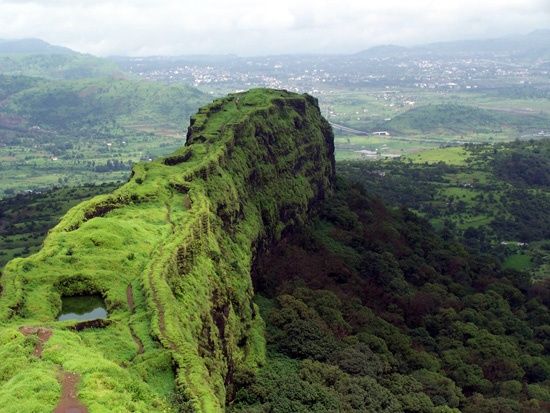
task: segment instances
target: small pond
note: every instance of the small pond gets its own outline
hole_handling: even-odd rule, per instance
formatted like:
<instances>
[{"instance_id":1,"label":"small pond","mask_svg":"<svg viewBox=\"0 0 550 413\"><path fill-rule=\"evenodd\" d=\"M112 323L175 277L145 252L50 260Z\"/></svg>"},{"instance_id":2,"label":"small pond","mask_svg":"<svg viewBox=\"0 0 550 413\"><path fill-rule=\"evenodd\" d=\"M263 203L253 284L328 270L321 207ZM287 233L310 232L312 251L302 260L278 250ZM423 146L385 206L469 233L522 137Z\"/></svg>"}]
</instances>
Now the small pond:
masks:
<instances>
[{"instance_id":1,"label":"small pond","mask_svg":"<svg viewBox=\"0 0 550 413\"><path fill-rule=\"evenodd\" d=\"M80 321L86 321L100 319L106 319L108 314L102 297L98 295L82 295L80 296L68 296L62 297L62 308L61 313L58 318L59 321L73 320Z\"/></svg>"}]
</instances>

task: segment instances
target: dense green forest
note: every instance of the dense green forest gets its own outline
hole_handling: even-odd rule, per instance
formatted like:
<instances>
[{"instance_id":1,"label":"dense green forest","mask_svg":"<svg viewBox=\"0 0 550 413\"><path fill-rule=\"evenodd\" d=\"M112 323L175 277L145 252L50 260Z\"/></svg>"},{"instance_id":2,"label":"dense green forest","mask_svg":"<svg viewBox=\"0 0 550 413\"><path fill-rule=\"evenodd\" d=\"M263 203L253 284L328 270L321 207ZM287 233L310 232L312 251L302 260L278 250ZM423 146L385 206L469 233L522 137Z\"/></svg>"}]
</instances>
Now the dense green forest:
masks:
<instances>
[{"instance_id":1,"label":"dense green forest","mask_svg":"<svg viewBox=\"0 0 550 413\"><path fill-rule=\"evenodd\" d=\"M548 175L550 168L550 140L545 139L537 141L519 141L505 144L485 145L467 145L463 151L458 148L444 149L391 161L361 162L339 162L339 170L342 175L361 181L373 193L392 203L406 206L416 211L431 221L434 226L446 236L458 236L472 249L498 257L509 267L529 271L534 277L544 277L550 273L550 187Z\"/></svg>"},{"instance_id":2,"label":"dense green forest","mask_svg":"<svg viewBox=\"0 0 550 413\"><path fill-rule=\"evenodd\" d=\"M453 412L476 413L541 412L550 409L550 363L547 356L550 346L548 307L550 299L548 282L532 285L527 274L504 269L491 257L469 253L458 241L441 239L426 221L405 208L390 208L359 185L339 180L337 195L324 205L318 219L301 231L290 236L259 260L255 275L256 297L267 324L268 362L257 374L243 374L234 386L229 412Z\"/></svg>"}]
</instances>

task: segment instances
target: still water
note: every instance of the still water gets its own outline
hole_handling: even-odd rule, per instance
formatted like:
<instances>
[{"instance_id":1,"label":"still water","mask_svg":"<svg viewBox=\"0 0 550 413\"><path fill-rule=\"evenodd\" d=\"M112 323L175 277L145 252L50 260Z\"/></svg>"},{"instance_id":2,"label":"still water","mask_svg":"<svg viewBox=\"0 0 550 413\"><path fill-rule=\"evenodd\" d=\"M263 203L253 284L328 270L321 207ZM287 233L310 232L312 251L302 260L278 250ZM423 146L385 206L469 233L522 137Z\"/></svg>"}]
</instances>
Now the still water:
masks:
<instances>
[{"instance_id":1,"label":"still water","mask_svg":"<svg viewBox=\"0 0 550 413\"><path fill-rule=\"evenodd\" d=\"M62 308L61 313L58 318L59 321L73 320L80 321L86 321L98 319L106 319L108 314L102 297L98 295L83 295L81 296L70 296L62 297Z\"/></svg>"}]
</instances>

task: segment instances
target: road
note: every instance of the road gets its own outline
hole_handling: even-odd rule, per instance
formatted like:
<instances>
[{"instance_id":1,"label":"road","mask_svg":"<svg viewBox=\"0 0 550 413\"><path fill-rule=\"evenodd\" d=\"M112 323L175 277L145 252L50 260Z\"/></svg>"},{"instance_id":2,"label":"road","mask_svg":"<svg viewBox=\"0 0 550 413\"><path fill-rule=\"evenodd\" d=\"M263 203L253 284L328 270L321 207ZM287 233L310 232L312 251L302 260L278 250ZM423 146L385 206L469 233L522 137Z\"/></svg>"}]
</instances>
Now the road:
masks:
<instances>
[{"instance_id":1,"label":"road","mask_svg":"<svg viewBox=\"0 0 550 413\"><path fill-rule=\"evenodd\" d=\"M394 136L390 137L385 137L392 140L415 142L429 143L452 144L459 144L461 145L469 143L475 143L474 141L460 140L456 140L432 138L423 138L405 137ZM371 136L371 134L367 132L355 129L342 125L331 122L330 123L334 128L345 132L350 133L357 135Z\"/></svg>"},{"instance_id":2,"label":"road","mask_svg":"<svg viewBox=\"0 0 550 413\"><path fill-rule=\"evenodd\" d=\"M370 133L363 131L358 130L342 125L331 122L329 122L333 128L341 130L345 132L352 133L359 135L370 135Z\"/></svg>"}]
</instances>

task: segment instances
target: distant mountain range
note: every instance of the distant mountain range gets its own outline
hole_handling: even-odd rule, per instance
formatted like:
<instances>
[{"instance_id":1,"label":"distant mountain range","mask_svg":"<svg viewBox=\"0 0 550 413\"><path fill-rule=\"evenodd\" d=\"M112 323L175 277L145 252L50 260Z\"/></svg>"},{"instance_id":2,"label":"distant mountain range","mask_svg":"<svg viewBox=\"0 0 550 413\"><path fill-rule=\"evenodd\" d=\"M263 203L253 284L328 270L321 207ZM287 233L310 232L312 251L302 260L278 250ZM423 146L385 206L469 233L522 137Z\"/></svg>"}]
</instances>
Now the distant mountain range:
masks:
<instances>
[{"instance_id":1,"label":"distant mountain range","mask_svg":"<svg viewBox=\"0 0 550 413\"><path fill-rule=\"evenodd\" d=\"M51 54L76 54L77 52L65 47L53 45L39 39L30 38L28 39L18 39L12 40L0 39L0 54L32 54L36 55Z\"/></svg>"},{"instance_id":2,"label":"distant mountain range","mask_svg":"<svg viewBox=\"0 0 550 413\"><path fill-rule=\"evenodd\" d=\"M546 59L550 58L550 30L538 30L525 35L508 36L500 38L488 39L466 40L447 42L441 42L409 47L405 47L393 45L378 46L364 50L355 55L368 58L386 58L407 56L416 57L425 55L447 57L455 56L488 57L510 57L522 59Z\"/></svg>"},{"instance_id":3,"label":"distant mountain range","mask_svg":"<svg viewBox=\"0 0 550 413\"><path fill-rule=\"evenodd\" d=\"M401 56L437 55L441 56L462 55L478 56L483 55L492 55L522 57L550 57L550 29L540 29L525 35L517 35L488 39L463 40L444 42L439 42L407 47L392 44L375 46L359 52L353 55L371 58L379 58ZM18 39L10 40L0 39L0 54L31 54L38 55L81 54L66 47L54 45L39 39L30 38L28 39ZM180 59L184 57L195 61L202 60L208 61L215 60L221 60L238 59L239 57L231 54L225 55L205 55L156 56L161 59ZM112 60L124 59L124 56L115 56ZM152 55L147 58L154 58Z\"/></svg>"},{"instance_id":4,"label":"distant mountain range","mask_svg":"<svg viewBox=\"0 0 550 413\"><path fill-rule=\"evenodd\" d=\"M244 57L233 55L214 55L154 56L134 58L124 57L101 58L77 52L65 47L50 44L40 39L0 40L0 74L9 75L21 75L59 79L78 79L94 77L123 77L125 72L134 73L137 66L142 71L153 71L163 67L171 67L176 61L193 63L198 65L211 64L222 66L231 71L259 71L259 67L252 67L246 62L253 61L269 61L275 59L297 70L301 70L317 64L328 65L343 72L358 70L363 70L365 61L393 59L483 59L514 63L535 64L539 67L544 67L550 60L550 30L538 30L525 35L517 35L491 39L468 40L434 43L409 47L394 45L385 45L373 47L351 55L310 55L306 54L278 56Z\"/></svg>"}]
</instances>

